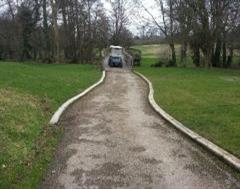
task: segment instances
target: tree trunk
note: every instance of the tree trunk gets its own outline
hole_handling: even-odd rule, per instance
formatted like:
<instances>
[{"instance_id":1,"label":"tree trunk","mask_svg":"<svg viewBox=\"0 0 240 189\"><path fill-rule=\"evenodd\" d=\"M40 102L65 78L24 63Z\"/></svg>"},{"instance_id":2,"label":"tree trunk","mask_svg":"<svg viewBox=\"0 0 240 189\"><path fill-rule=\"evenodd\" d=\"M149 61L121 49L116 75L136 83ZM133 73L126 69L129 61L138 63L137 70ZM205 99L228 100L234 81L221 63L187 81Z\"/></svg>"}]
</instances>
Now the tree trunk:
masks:
<instances>
[{"instance_id":1,"label":"tree trunk","mask_svg":"<svg viewBox=\"0 0 240 189\"><path fill-rule=\"evenodd\" d=\"M50 57L50 48L51 50L50 43L49 30L48 26L47 11L47 5L46 0L43 0L42 4L43 6L43 29L45 41L44 42L44 61L48 62L49 63L51 62Z\"/></svg>"},{"instance_id":2,"label":"tree trunk","mask_svg":"<svg viewBox=\"0 0 240 189\"><path fill-rule=\"evenodd\" d=\"M67 18L66 9L66 5L65 1L62 1L62 13L63 21L64 33L64 37L63 41L64 39L64 45L63 43L64 49L63 47L64 51L64 54L66 59L70 58L68 56L68 41L67 34L68 36L67 31L68 31L67 26Z\"/></svg>"},{"instance_id":3,"label":"tree trunk","mask_svg":"<svg viewBox=\"0 0 240 189\"><path fill-rule=\"evenodd\" d=\"M193 63L198 67L200 67L200 51L199 47L195 47L193 50Z\"/></svg>"},{"instance_id":4,"label":"tree trunk","mask_svg":"<svg viewBox=\"0 0 240 189\"><path fill-rule=\"evenodd\" d=\"M55 61L56 63L60 63L60 50L59 35L57 20L57 11L58 13L57 9L56 0L51 0L52 14L53 29L54 37L54 53Z\"/></svg>"},{"instance_id":5,"label":"tree trunk","mask_svg":"<svg viewBox=\"0 0 240 189\"><path fill-rule=\"evenodd\" d=\"M227 58L226 53L227 55L226 48L226 44L227 43L223 42L222 49L222 63L223 67L227 67L226 62Z\"/></svg>"},{"instance_id":6,"label":"tree trunk","mask_svg":"<svg viewBox=\"0 0 240 189\"><path fill-rule=\"evenodd\" d=\"M213 57L213 66L216 67L221 67L220 57L221 51L221 46L222 44L220 39L218 39L216 45L215 51Z\"/></svg>"},{"instance_id":7,"label":"tree trunk","mask_svg":"<svg viewBox=\"0 0 240 189\"><path fill-rule=\"evenodd\" d=\"M204 65L202 66L207 67L212 67L212 50L211 49L207 49L203 51L204 57Z\"/></svg>"},{"instance_id":8,"label":"tree trunk","mask_svg":"<svg viewBox=\"0 0 240 189\"><path fill-rule=\"evenodd\" d=\"M169 45L171 50L171 58L172 58L169 64L169 66L175 67L176 65L176 56L175 47L174 43L170 43Z\"/></svg>"},{"instance_id":9,"label":"tree trunk","mask_svg":"<svg viewBox=\"0 0 240 189\"><path fill-rule=\"evenodd\" d=\"M184 41L181 46L181 61L182 65L186 66L184 65L186 65L187 57L187 43L188 42Z\"/></svg>"},{"instance_id":10,"label":"tree trunk","mask_svg":"<svg viewBox=\"0 0 240 189\"><path fill-rule=\"evenodd\" d=\"M212 67L213 55L213 49L211 45L209 44L202 46L201 48L203 55L203 67Z\"/></svg>"},{"instance_id":11,"label":"tree trunk","mask_svg":"<svg viewBox=\"0 0 240 189\"><path fill-rule=\"evenodd\" d=\"M233 59L233 48L232 45L229 49L229 55L227 61L227 66L228 68L231 67Z\"/></svg>"}]
</instances>

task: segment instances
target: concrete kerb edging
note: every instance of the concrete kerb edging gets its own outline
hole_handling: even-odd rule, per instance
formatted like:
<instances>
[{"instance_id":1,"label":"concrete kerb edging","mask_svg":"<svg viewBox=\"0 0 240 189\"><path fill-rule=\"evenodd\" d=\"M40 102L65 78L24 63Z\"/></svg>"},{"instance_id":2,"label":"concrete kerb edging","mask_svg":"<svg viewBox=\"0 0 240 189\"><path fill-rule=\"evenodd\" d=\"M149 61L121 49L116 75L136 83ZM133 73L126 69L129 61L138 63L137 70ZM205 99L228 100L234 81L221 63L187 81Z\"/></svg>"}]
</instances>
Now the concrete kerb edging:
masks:
<instances>
[{"instance_id":1,"label":"concrete kerb edging","mask_svg":"<svg viewBox=\"0 0 240 189\"><path fill-rule=\"evenodd\" d=\"M51 125L56 125L58 123L61 116L68 107L76 101L78 100L89 93L91 91L104 82L106 76L106 72L105 69L102 73L102 77L101 78L98 82L94 84L78 95L70 99L60 106L56 112L54 114L51 119L49 123Z\"/></svg>"},{"instance_id":2,"label":"concrete kerb edging","mask_svg":"<svg viewBox=\"0 0 240 189\"><path fill-rule=\"evenodd\" d=\"M194 142L195 141L204 147L208 150L216 155L222 159L234 168L240 171L240 159L221 148L213 143L206 139L189 129L181 123L167 113L161 108L158 105L155 101L154 96L154 91L152 83L144 76L140 73L134 71L134 73L144 80L149 86L149 94L148 99L150 103L150 104L157 113L176 128L184 134L191 138Z\"/></svg>"}]
</instances>

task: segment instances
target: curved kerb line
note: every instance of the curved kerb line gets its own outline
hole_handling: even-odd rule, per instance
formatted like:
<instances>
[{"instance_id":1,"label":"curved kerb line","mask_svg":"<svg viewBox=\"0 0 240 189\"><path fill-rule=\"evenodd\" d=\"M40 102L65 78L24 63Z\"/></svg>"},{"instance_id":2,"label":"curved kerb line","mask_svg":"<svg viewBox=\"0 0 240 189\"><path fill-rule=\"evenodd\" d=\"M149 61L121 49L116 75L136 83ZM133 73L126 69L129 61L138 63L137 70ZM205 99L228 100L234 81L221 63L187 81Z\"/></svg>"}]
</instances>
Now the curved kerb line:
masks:
<instances>
[{"instance_id":1,"label":"curved kerb line","mask_svg":"<svg viewBox=\"0 0 240 189\"><path fill-rule=\"evenodd\" d=\"M55 112L50 121L49 124L54 125L58 123L60 118L66 109L72 104L76 101L80 99L81 98L86 95L95 88L104 82L106 75L105 69L102 73L102 77L101 78L98 82L94 84L78 95L70 99L60 106L56 112Z\"/></svg>"},{"instance_id":2,"label":"curved kerb line","mask_svg":"<svg viewBox=\"0 0 240 189\"><path fill-rule=\"evenodd\" d=\"M157 113L176 128L184 134L189 137L194 141L200 144L208 150L216 155L222 159L230 165L239 171L240 171L240 159L218 146L201 136L189 129L181 123L167 113L161 108L159 106L155 101L154 96L154 91L152 83L143 75L140 73L134 71L134 73L144 80L148 85L149 87L149 94L148 99L150 103L150 104Z\"/></svg>"}]
</instances>

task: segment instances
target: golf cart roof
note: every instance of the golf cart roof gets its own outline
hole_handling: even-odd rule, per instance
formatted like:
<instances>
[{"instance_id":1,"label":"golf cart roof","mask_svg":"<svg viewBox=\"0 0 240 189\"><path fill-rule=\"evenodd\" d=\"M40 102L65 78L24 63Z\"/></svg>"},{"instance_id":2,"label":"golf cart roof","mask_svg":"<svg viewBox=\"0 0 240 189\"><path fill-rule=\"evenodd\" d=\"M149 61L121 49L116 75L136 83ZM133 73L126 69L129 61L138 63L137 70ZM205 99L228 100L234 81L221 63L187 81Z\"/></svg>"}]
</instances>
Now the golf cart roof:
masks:
<instances>
[{"instance_id":1,"label":"golf cart roof","mask_svg":"<svg viewBox=\"0 0 240 189\"><path fill-rule=\"evenodd\" d=\"M119 46L115 46L111 45L110 48L113 49L123 49L123 47Z\"/></svg>"}]
</instances>

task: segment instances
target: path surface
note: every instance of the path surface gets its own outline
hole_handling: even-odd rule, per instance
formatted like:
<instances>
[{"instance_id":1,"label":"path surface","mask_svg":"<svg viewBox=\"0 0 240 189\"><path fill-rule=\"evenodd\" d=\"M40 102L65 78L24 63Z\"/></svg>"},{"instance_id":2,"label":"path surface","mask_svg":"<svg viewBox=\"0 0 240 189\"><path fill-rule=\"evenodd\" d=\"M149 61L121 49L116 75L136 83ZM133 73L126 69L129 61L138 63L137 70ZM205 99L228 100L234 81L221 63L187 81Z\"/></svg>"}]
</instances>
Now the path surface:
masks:
<instances>
[{"instance_id":1,"label":"path surface","mask_svg":"<svg viewBox=\"0 0 240 189\"><path fill-rule=\"evenodd\" d=\"M109 69L105 83L73 105L62 118L61 123L65 128L65 133L49 171L40 188L45 189L113 189L117 188L122 189L175 189L240 188L240 183L224 167L222 163L218 161L212 156L188 139L180 134L156 114L150 107L147 101L147 87L145 83L132 73L127 71L115 69Z\"/></svg>"}]
</instances>

